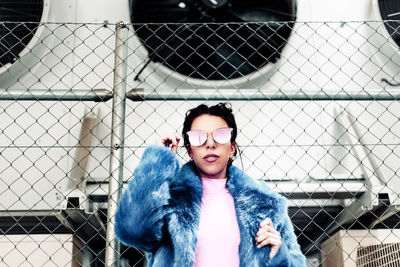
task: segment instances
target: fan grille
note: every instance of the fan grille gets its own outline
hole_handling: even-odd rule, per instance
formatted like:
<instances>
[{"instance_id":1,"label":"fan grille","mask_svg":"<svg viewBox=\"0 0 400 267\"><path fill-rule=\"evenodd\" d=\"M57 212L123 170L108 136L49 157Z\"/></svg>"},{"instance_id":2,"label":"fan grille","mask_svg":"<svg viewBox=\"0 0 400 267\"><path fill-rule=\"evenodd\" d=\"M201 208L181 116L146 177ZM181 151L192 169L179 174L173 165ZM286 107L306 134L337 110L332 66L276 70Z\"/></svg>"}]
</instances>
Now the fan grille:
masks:
<instances>
[{"instance_id":1,"label":"fan grille","mask_svg":"<svg viewBox=\"0 0 400 267\"><path fill-rule=\"evenodd\" d=\"M279 57L290 36L295 18L295 3L290 1L231 1L215 2L219 8L212 8L201 2L166 1L162 2L156 0L148 1L136 1L132 7L132 19L137 36L146 48L149 54L149 61L158 62L177 72L189 77L206 80L221 80L239 78L259 70L270 63L275 63ZM157 12L160 16L148 16L152 12Z\"/></svg>"},{"instance_id":2,"label":"fan grille","mask_svg":"<svg viewBox=\"0 0 400 267\"><path fill-rule=\"evenodd\" d=\"M9 63L13 63L18 59L21 52L32 39L41 20L43 9L43 0L33 0L29 1L27 0L21 1L14 0L10 1L0 1L0 67L1 67Z\"/></svg>"},{"instance_id":3,"label":"fan grille","mask_svg":"<svg viewBox=\"0 0 400 267\"><path fill-rule=\"evenodd\" d=\"M381 16L383 20L389 20L384 23L386 28L394 42L400 47L400 22L399 24L400 16L400 2L397 0L379 0L378 2ZM393 21L396 20L398 21Z\"/></svg>"}]
</instances>

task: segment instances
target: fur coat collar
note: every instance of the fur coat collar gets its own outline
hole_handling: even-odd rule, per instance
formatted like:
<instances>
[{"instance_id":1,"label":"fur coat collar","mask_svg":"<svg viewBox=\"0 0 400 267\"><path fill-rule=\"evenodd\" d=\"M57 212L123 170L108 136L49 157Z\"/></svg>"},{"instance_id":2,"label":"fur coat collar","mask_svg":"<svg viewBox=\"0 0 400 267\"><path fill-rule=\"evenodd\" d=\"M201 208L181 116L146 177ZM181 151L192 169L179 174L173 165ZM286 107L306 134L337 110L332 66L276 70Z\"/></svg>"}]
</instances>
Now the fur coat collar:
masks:
<instances>
[{"instance_id":1,"label":"fur coat collar","mask_svg":"<svg viewBox=\"0 0 400 267\"><path fill-rule=\"evenodd\" d=\"M231 165L228 172L227 187L235 202L236 213L241 236L241 241L239 249L239 256L242 262L247 263L246 266L258 266L249 264L259 249L254 246L254 241L260 222L269 217L272 221L274 225L282 225L286 212L286 207L284 198L268 189L267 186L255 181L239 169ZM183 261L176 266L190 266L193 264L196 247L197 231L199 224L202 190L202 182L198 175L193 160L182 167L176 179L171 185L170 189L173 209L175 212L170 215L170 223L168 228L171 233L176 250L183 254L179 259Z\"/></svg>"}]
</instances>

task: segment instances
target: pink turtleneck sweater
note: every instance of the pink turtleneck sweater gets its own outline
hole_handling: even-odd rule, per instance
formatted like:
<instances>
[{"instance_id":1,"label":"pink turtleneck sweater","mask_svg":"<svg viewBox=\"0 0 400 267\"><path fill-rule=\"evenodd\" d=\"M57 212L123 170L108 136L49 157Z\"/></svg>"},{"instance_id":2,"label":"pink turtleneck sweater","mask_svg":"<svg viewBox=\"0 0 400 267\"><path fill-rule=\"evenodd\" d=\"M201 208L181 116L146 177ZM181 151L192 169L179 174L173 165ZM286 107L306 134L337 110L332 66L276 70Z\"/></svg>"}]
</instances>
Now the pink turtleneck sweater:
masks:
<instances>
[{"instance_id":1,"label":"pink turtleneck sweater","mask_svg":"<svg viewBox=\"0 0 400 267\"><path fill-rule=\"evenodd\" d=\"M238 251L240 240L240 235L233 198L226 187L226 183L227 179L219 179L201 178L203 185L203 191L201 207L200 221L198 235L197 247L195 256L194 267L235 267L239 266L239 256Z\"/></svg>"}]
</instances>

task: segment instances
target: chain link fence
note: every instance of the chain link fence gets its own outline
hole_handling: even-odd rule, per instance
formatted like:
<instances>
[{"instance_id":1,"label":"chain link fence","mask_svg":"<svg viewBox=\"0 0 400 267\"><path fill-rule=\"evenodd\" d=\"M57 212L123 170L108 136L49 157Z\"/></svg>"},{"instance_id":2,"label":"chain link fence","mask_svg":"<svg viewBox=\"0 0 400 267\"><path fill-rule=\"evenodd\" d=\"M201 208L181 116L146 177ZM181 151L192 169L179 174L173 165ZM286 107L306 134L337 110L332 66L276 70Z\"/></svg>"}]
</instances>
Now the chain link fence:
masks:
<instances>
[{"instance_id":1,"label":"chain link fence","mask_svg":"<svg viewBox=\"0 0 400 267\"><path fill-rule=\"evenodd\" d=\"M288 198L290 215L300 244L310 266L359 266L379 249L400 244L399 216L400 195L400 62L398 21L306 22L167 24L111 24L1 23L0 52L0 266L143 266L145 262L142 252L123 246L116 241L113 231L114 215L119 195L126 185L146 146L164 133L181 132L185 111L201 103L215 104L222 101L231 103L239 126L238 141L240 152L234 162L255 179L264 180L270 187ZM183 163L188 159L185 149L180 147L177 154ZM398 266L399 260L386 254L384 259L394 259L387 266Z\"/></svg>"}]
</instances>

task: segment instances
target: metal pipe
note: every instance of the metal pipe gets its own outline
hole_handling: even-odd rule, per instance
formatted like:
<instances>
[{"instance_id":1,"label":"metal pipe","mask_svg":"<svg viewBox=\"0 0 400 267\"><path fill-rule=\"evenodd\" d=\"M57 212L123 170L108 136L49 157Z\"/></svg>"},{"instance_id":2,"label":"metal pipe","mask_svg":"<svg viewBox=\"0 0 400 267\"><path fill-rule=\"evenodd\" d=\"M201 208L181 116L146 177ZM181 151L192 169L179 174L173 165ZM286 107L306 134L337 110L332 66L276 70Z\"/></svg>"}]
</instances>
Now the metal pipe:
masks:
<instances>
[{"instance_id":1,"label":"metal pipe","mask_svg":"<svg viewBox=\"0 0 400 267\"><path fill-rule=\"evenodd\" d=\"M279 100L284 101L396 101L400 100L400 92L390 92L386 91L380 92L357 94L353 94L345 92L341 92L329 95L329 94L322 92L311 93L301 92L278 92L274 91L270 92L257 89L187 89L165 90L156 90L158 91L145 90L142 88L134 88L129 91L126 96L129 99L133 101L156 100L201 100L205 101L216 100L223 100L227 101L234 100L251 100L255 101L259 100L268 101L275 101Z\"/></svg>"},{"instance_id":2,"label":"metal pipe","mask_svg":"<svg viewBox=\"0 0 400 267\"><path fill-rule=\"evenodd\" d=\"M120 250L120 243L117 239L114 232L115 220L115 213L117 209L117 205L121 195L122 190L123 174L124 148L125 120L126 98L126 86L127 66L126 62L127 54L127 46L126 44L128 29L123 22L118 22L116 25L116 33L114 80L114 89L112 111L112 117L111 148L110 157L109 178L108 203L108 213L106 241L105 266L119 266Z\"/></svg>"},{"instance_id":3,"label":"metal pipe","mask_svg":"<svg viewBox=\"0 0 400 267\"><path fill-rule=\"evenodd\" d=\"M41 101L88 101L105 102L112 98L112 93L108 90L104 89L84 90L43 90L39 89L21 90L11 89L13 90L4 89L0 89L0 100L12 100Z\"/></svg>"}]
</instances>

